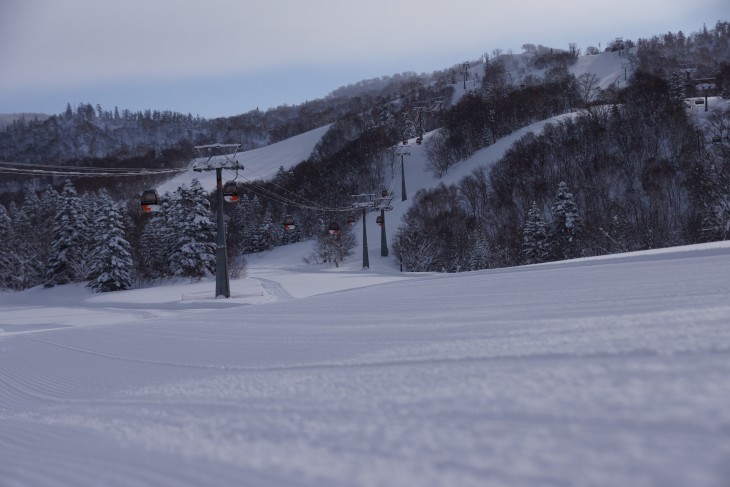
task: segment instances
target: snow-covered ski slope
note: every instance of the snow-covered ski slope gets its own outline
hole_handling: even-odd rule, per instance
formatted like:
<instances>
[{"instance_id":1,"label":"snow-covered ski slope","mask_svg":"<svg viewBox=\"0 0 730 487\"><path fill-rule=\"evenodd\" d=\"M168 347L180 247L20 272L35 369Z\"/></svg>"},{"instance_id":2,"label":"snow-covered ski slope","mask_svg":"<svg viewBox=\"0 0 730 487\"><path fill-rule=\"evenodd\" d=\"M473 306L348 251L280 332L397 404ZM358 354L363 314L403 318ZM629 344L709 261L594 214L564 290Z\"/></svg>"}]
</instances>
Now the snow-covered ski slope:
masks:
<instances>
[{"instance_id":1,"label":"snow-covered ski slope","mask_svg":"<svg viewBox=\"0 0 730 487\"><path fill-rule=\"evenodd\" d=\"M246 306L244 297L228 300L169 299L169 289L137 291L95 297L73 286L48 291L50 304L44 307L44 292L1 296L0 319L5 334L0 339L0 486L112 485L392 486L727 486L730 475L730 245L716 244L660 252L454 275L420 276L356 289ZM361 272L299 271L303 281L292 280L292 289L350 287L366 283ZM273 256L266 279L274 280L277 256ZM246 294L242 281L233 281L234 294ZM285 284L294 272L281 269L278 279Z\"/></svg>"},{"instance_id":2,"label":"snow-covered ski slope","mask_svg":"<svg viewBox=\"0 0 730 487\"><path fill-rule=\"evenodd\" d=\"M280 168L288 169L309 158L316 145L329 128L329 124L268 146L236 154L230 154L228 159L237 161L245 167L239 174L249 180L267 180L274 176ZM204 159L199 159L191 163L190 169L167 181L158 186L157 190L161 195L168 191L173 192L183 184L189 184L193 178L197 178L205 188L215 189L215 171L209 171L195 172L192 168L195 163L204 161ZM236 172L225 170L225 177L232 180L236 178ZM225 161L225 157L215 156L211 162Z\"/></svg>"},{"instance_id":3,"label":"snow-covered ski slope","mask_svg":"<svg viewBox=\"0 0 730 487\"><path fill-rule=\"evenodd\" d=\"M95 294L79 284L0 294L0 486L505 486L671 486L726 487L730 482L730 243L724 242L538 265L449 275L400 273L392 257L380 257L380 235L372 214L367 217L370 269L361 269L361 248L340 268L303 264L312 244L304 242L248 257L248 278L231 280L231 299L213 299L214 282L184 283L116 293ZM423 146L410 145L405 161L408 201L401 202L399 180L395 186L394 210L385 215L390 239L417 190L440 183L427 171ZM451 169L442 181L455 182L479 165L494 163L520 134L542 130L543 121L498 142ZM274 146L258 151L263 160L284 161ZM238 158L248 168L251 154L245 153ZM301 154L313 143L301 141Z\"/></svg>"},{"instance_id":4,"label":"snow-covered ski slope","mask_svg":"<svg viewBox=\"0 0 730 487\"><path fill-rule=\"evenodd\" d=\"M238 154L234 157L245 169L238 174L234 171L224 171L224 178L233 180L238 176L247 180L264 180L272 178L280 167L288 169L309 158L314 148L330 126L324 126L268 146ZM580 56L576 64L570 67L570 72L577 77L587 72L596 75L599 87L605 89L613 83L620 85L625 73L624 68L626 60L617 53L605 52L598 55ZM161 196L167 191L172 192L183 184L189 184L193 178L197 178L205 188L215 189L215 175L213 171L203 172L192 171L192 167L205 159L199 159L191 163L190 169L161 184L156 188ZM516 81L529 75L540 76L544 75L544 70L533 70L526 65L528 58L525 54L514 56L513 62L507 65L517 68L507 73L509 78ZM455 90L452 103L456 103L466 93L476 88L476 82L472 80L467 83L465 88L463 83L453 84ZM214 157L213 162L225 160L221 157ZM484 69L480 63L472 69ZM227 141L217 141L223 143Z\"/></svg>"}]
</instances>

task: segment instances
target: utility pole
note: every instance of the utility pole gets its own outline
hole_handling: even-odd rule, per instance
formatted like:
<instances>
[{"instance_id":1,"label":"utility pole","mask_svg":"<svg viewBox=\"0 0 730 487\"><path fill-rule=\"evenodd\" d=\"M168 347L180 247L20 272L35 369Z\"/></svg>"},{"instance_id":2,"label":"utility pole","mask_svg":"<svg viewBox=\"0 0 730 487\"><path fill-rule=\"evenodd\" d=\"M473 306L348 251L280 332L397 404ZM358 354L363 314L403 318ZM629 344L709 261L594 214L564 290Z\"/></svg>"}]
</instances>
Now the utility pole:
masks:
<instances>
[{"instance_id":1,"label":"utility pole","mask_svg":"<svg viewBox=\"0 0 730 487\"><path fill-rule=\"evenodd\" d=\"M235 156L241 144L213 144L194 147L199 154L208 159L203 163L196 163L192 169L198 172L216 170L217 210L216 259L216 285L215 298L221 297L230 298L230 290L228 270L224 212L223 207L224 201L223 194L222 169L243 170L243 166L235 160ZM213 156L223 156L223 159L211 162Z\"/></svg>"},{"instance_id":2,"label":"utility pole","mask_svg":"<svg viewBox=\"0 0 730 487\"><path fill-rule=\"evenodd\" d=\"M439 97L429 104L426 102L418 102L411 107L416 113L417 132L418 131L416 142L417 144L421 144L425 131L424 121L425 113L439 111L444 102L444 97Z\"/></svg>"},{"instance_id":3,"label":"utility pole","mask_svg":"<svg viewBox=\"0 0 730 487\"><path fill-rule=\"evenodd\" d=\"M363 247L362 268L369 268L369 262L366 223L366 214L373 206L372 201L373 203L374 194L360 194L356 195L352 195L353 200L352 207L355 210L362 209L363 239Z\"/></svg>"},{"instance_id":4,"label":"utility pole","mask_svg":"<svg viewBox=\"0 0 730 487\"><path fill-rule=\"evenodd\" d=\"M380 212L381 228L381 257L388 257L388 250L386 234L385 222L384 209L381 208Z\"/></svg>"},{"instance_id":5,"label":"utility pole","mask_svg":"<svg viewBox=\"0 0 730 487\"><path fill-rule=\"evenodd\" d=\"M366 218L366 207L362 207L363 219L363 261L362 265L363 269L365 268L369 268L368 243L367 245Z\"/></svg>"},{"instance_id":6,"label":"utility pole","mask_svg":"<svg viewBox=\"0 0 730 487\"><path fill-rule=\"evenodd\" d=\"M401 193L402 193L401 198L402 202L407 200L406 187L405 179L404 164L404 156L409 155L410 157L410 152L402 151L397 153L400 155L401 163L401 178L402 182Z\"/></svg>"},{"instance_id":7,"label":"utility pole","mask_svg":"<svg viewBox=\"0 0 730 487\"><path fill-rule=\"evenodd\" d=\"M381 256L388 256L388 250L385 226L384 211L389 211L393 209L391 205L392 197L388 191L383 191L380 198L376 198L374 194L366 194L352 195L354 201L352 205L353 209L361 209L363 220L363 268L369 268L368 244L367 243L366 216L368 212L373 212L380 211L381 214L379 219L381 223Z\"/></svg>"},{"instance_id":8,"label":"utility pole","mask_svg":"<svg viewBox=\"0 0 730 487\"><path fill-rule=\"evenodd\" d=\"M425 132L424 125L424 114L429 108L423 104L419 104L412 107L416 113L417 133L417 137L416 141L418 145L421 143Z\"/></svg>"},{"instance_id":9,"label":"utility pole","mask_svg":"<svg viewBox=\"0 0 730 487\"><path fill-rule=\"evenodd\" d=\"M380 210L381 238L381 257L388 257L388 249L385 222L385 211L389 211L393 209L391 205L392 197L387 191L382 191L381 198L373 202L373 211Z\"/></svg>"}]
</instances>

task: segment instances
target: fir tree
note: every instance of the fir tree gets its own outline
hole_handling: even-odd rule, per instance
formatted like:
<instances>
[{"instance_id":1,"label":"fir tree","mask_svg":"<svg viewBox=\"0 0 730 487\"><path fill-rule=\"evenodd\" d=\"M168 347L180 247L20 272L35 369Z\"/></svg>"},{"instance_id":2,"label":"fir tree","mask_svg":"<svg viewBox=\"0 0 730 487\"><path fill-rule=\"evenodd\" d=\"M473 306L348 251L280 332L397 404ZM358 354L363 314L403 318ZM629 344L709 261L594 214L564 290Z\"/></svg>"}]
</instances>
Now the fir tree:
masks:
<instances>
[{"instance_id":1,"label":"fir tree","mask_svg":"<svg viewBox=\"0 0 730 487\"><path fill-rule=\"evenodd\" d=\"M0 203L0 249L4 249L8 242L10 238L12 231L12 222L10 217L5 207Z\"/></svg>"},{"instance_id":2,"label":"fir tree","mask_svg":"<svg viewBox=\"0 0 730 487\"><path fill-rule=\"evenodd\" d=\"M403 119L402 138L404 140L410 139L416 137L417 132L416 127L409 113L406 111L403 115Z\"/></svg>"},{"instance_id":3,"label":"fir tree","mask_svg":"<svg viewBox=\"0 0 730 487\"><path fill-rule=\"evenodd\" d=\"M171 275L170 264L170 258L173 252L175 242L173 220L171 216L173 196L168 192L161 199L160 210L152 215L145 224L140 239L140 277L147 279L159 279Z\"/></svg>"},{"instance_id":4,"label":"fir tree","mask_svg":"<svg viewBox=\"0 0 730 487\"><path fill-rule=\"evenodd\" d=\"M10 243L12 234L12 222L8 213L4 206L0 203L0 288L11 288L14 272L11 255L12 248Z\"/></svg>"},{"instance_id":5,"label":"fir tree","mask_svg":"<svg viewBox=\"0 0 730 487\"><path fill-rule=\"evenodd\" d=\"M477 228L469 234L470 250L468 264L468 270L475 270L486 269L492 267L492 249L489 241L483 230L479 228Z\"/></svg>"},{"instance_id":6,"label":"fir tree","mask_svg":"<svg viewBox=\"0 0 730 487\"><path fill-rule=\"evenodd\" d=\"M704 213L702 221L701 233L702 237L705 241L720 241L727 240L730 235L730 206L727 199L721 204L718 200L715 204L705 204Z\"/></svg>"},{"instance_id":7,"label":"fir tree","mask_svg":"<svg viewBox=\"0 0 730 487\"><path fill-rule=\"evenodd\" d=\"M281 227L274 224L269 205L267 205L262 221L259 225L257 236L257 241L255 246L257 252L270 250L279 245L281 240Z\"/></svg>"},{"instance_id":8,"label":"fir tree","mask_svg":"<svg viewBox=\"0 0 730 487\"><path fill-rule=\"evenodd\" d=\"M582 232L582 223L573 196L565 182L560 182L559 187L551 208L553 218L549 236L549 243L551 252L554 259L559 260L575 258L581 255L580 241Z\"/></svg>"},{"instance_id":9,"label":"fir tree","mask_svg":"<svg viewBox=\"0 0 730 487\"><path fill-rule=\"evenodd\" d=\"M79 197L71 181L67 180L62 193L60 203L53 225L53 238L49 266L46 277L45 287L50 287L60 284L83 280L85 276L86 262L86 253L88 246L88 222Z\"/></svg>"},{"instance_id":10,"label":"fir tree","mask_svg":"<svg viewBox=\"0 0 730 487\"><path fill-rule=\"evenodd\" d=\"M47 222L53 220L53 215L44 216L37 196L33 190L27 190L23 207L18 207L12 201L8 213L12 221L11 225L12 231L4 238L6 253L4 261L7 269L7 287L16 290L20 290L35 286L44 282L46 265L52 240L52 233L48 231Z\"/></svg>"},{"instance_id":11,"label":"fir tree","mask_svg":"<svg viewBox=\"0 0 730 487\"><path fill-rule=\"evenodd\" d=\"M669 85L669 96L672 104L680 109L683 105L684 101L686 97L685 88L685 83L683 78L680 72L675 70L671 75Z\"/></svg>"},{"instance_id":12,"label":"fir tree","mask_svg":"<svg viewBox=\"0 0 730 487\"><path fill-rule=\"evenodd\" d=\"M542 210L535 201L528 212L527 219L523 228L522 261L525 264L531 264L544 262L548 259L549 255L546 226L542 214Z\"/></svg>"},{"instance_id":13,"label":"fir tree","mask_svg":"<svg viewBox=\"0 0 730 487\"><path fill-rule=\"evenodd\" d=\"M171 269L174 275L199 279L210 273L215 273L215 233L214 226L210 218L210 204L206 194L198 180L194 179L189 190L185 185L179 188L173 196L173 203L170 211L171 221L175 222L174 232L175 236L175 242L170 261Z\"/></svg>"},{"instance_id":14,"label":"fir tree","mask_svg":"<svg viewBox=\"0 0 730 487\"><path fill-rule=\"evenodd\" d=\"M259 233L260 229L258 222L262 217L262 207L260 202L258 196L254 196L250 203L250 209L247 218L247 225L245 231L245 237L248 242L248 252L260 252L260 246L261 238Z\"/></svg>"},{"instance_id":15,"label":"fir tree","mask_svg":"<svg viewBox=\"0 0 730 487\"><path fill-rule=\"evenodd\" d=\"M229 252L229 257L240 254L247 253L250 247L247 237L247 232L250 207L250 201L247 195L244 193L239 196L238 201L228 213L227 227L226 230L227 248Z\"/></svg>"},{"instance_id":16,"label":"fir tree","mask_svg":"<svg viewBox=\"0 0 730 487\"><path fill-rule=\"evenodd\" d=\"M133 286L133 270L134 266L130 251L130 245L124 237L124 225L121 213L108 195L102 194L100 198L100 203L98 209L100 215L95 223L96 230L93 249L91 255L91 269L89 286L97 292L105 292L129 289Z\"/></svg>"},{"instance_id":17,"label":"fir tree","mask_svg":"<svg viewBox=\"0 0 730 487\"><path fill-rule=\"evenodd\" d=\"M392 128L395 122L395 117L392 111L393 108L390 103L385 103L380 107L379 111L379 115L378 125L388 128Z\"/></svg>"}]
</instances>

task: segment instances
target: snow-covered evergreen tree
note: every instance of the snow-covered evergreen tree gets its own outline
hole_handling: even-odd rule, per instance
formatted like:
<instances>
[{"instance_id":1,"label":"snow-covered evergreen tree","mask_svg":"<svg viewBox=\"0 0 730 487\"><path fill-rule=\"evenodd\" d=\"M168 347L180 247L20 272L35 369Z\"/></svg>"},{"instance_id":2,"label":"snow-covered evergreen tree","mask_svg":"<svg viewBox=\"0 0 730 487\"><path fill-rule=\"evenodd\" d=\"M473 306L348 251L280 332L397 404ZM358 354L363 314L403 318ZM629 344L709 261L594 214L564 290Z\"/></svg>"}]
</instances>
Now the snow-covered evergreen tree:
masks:
<instances>
[{"instance_id":1,"label":"snow-covered evergreen tree","mask_svg":"<svg viewBox=\"0 0 730 487\"><path fill-rule=\"evenodd\" d=\"M116 205L107 194L103 193L99 196L98 216L95 222L95 233L91 255L91 269L89 286L97 292L105 292L129 289L133 286L133 273L134 265L130 251L130 245L124 236L124 224L122 215Z\"/></svg>"},{"instance_id":2,"label":"snow-covered evergreen tree","mask_svg":"<svg viewBox=\"0 0 730 487\"><path fill-rule=\"evenodd\" d=\"M259 221L263 214L263 209L258 196L254 196L250 201L249 212L247 215L247 225L245 231L245 238L248 242L247 247L247 253L259 252L261 243L260 228Z\"/></svg>"},{"instance_id":3,"label":"snow-covered evergreen tree","mask_svg":"<svg viewBox=\"0 0 730 487\"><path fill-rule=\"evenodd\" d=\"M250 206L250 201L246 193L239 194L239 201L227 211L227 226L226 230L227 246L230 255L231 252L235 254L246 252L245 230L247 226L247 216Z\"/></svg>"},{"instance_id":4,"label":"snow-covered evergreen tree","mask_svg":"<svg viewBox=\"0 0 730 487\"><path fill-rule=\"evenodd\" d=\"M60 202L53 225L53 240L49 265L47 270L45 286L49 287L85 279L86 265L88 246L88 238L89 230L87 218L80 199L71 181L67 180L62 192Z\"/></svg>"},{"instance_id":5,"label":"snow-covered evergreen tree","mask_svg":"<svg viewBox=\"0 0 730 487\"><path fill-rule=\"evenodd\" d=\"M10 217L4 205L0 204L0 249L5 248L4 246L8 243L12 230L12 222Z\"/></svg>"},{"instance_id":6,"label":"snow-covered evergreen tree","mask_svg":"<svg viewBox=\"0 0 730 487\"><path fill-rule=\"evenodd\" d=\"M10 288L12 283L14 270L12 264L13 260L11 256L12 247L11 246L12 226L12 222L4 205L0 204L0 288Z\"/></svg>"},{"instance_id":7,"label":"snow-covered evergreen tree","mask_svg":"<svg viewBox=\"0 0 730 487\"><path fill-rule=\"evenodd\" d=\"M672 104L678 107L682 107L684 101L686 97L685 88L685 83L684 78L680 72L675 70L671 73L669 84L669 94Z\"/></svg>"},{"instance_id":8,"label":"snow-covered evergreen tree","mask_svg":"<svg viewBox=\"0 0 730 487\"><path fill-rule=\"evenodd\" d=\"M190 188L184 185L173 194L168 221L174 222L174 242L172 252L170 256L170 268L173 274L177 276L198 279L215 272L215 228L210 216L210 205L205 191L197 179L193 179Z\"/></svg>"},{"instance_id":9,"label":"snow-covered evergreen tree","mask_svg":"<svg viewBox=\"0 0 730 487\"><path fill-rule=\"evenodd\" d=\"M552 216L552 223L549 235L549 245L553 259L560 260L574 258L580 256L581 249L580 242L582 231L582 224L573 195L565 182L560 182L559 187L551 208Z\"/></svg>"},{"instance_id":10,"label":"snow-covered evergreen tree","mask_svg":"<svg viewBox=\"0 0 730 487\"><path fill-rule=\"evenodd\" d=\"M392 128L395 123L395 116L393 113L393 106L389 103L385 103L379 107L378 121L378 125L388 128Z\"/></svg>"},{"instance_id":11,"label":"snow-covered evergreen tree","mask_svg":"<svg viewBox=\"0 0 730 487\"><path fill-rule=\"evenodd\" d=\"M267 205L261 222L258 228L257 237L254 245L257 252L270 250L279 245L281 240L281 226L275 224L271 214L270 206Z\"/></svg>"},{"instance_id":12,"label":"snow-covered evergreen tree","mask_svg":"<svg viewBox=\"0 0 730 487\"><path fill-rule=\"evenodd\" d=\"M701 233L703 238L707 241L718 241L727 240L730 235L730 200L727 198L716 198L713 204L706 203L702 222Z\"/></svg>"},{"instance_id":13,"label":"snow-covered evergreen tree","mask_svg":"<svg viewBox=\"0 0 730 487\"><path fill-rule=\"evenodd\" d=\"M155 279L163 277L167 274L168 266L165 257L165 251L167 241L164 237L164 229L162 225L165 219L160 215L153 215L145 224L139 242L140 247L139 254L139 265L141 277L145 279Z\"/></svg>"},{"instance_id":14,"label":"snow-covered evergreen tree","mask_svg":"<svg viewBox=\"0 0 730 487\"><path fill-rule=\"evenodd\" d=\"M409 113L406 111L403 115L402 140L405 140L413 138L417 136L417 130L415 124L412 119Z\"/></svg>"},{"instance_id":15,"label":"snow-covered evergreen tree","mask_svg":"<svg viewBox=\"0 0 730 487\"><path fill-rule=\"evenodd\" d=\"M37 230L33 228L31 221L26 214L24 208L18 208L11 202L12 211L8 215L12 215L12 219L4 236L0 237L2 241L0 253L1 267L0 273L3 277L3 286L15 290L22 290L42 283L45 277L44 268L38 256L39 248L36 238Z\"/></svg>"},{"instance_id":16,"label":"snow-covered evergreen tree","mask_svg":"<svg viewBox=\"0 0 730 487\"><path fill-rule=\"evenodd\" d=\"M51 193L54 204L45 206L31 187L26 190L22 207L18 207L14 202L10 202L8 214L12 221L12 232L3 239L7 253L4 257L5 267L10 269L7 274L6 287L16 290L26 289L43 283L46 278L47 264L53 238L53 233L49 231L48 224L53 221L57 207L58 195L50 186L47 191Z\"/></svg>"},{"instance_id":17,"label":"snow-covered evergreen tree","mask_svg":"<svg viewBox=\"0 0 730 487\"><path fill-rule=\"evenodd\" d=\"M477 270L490 268L492 265L492 249L489 241L484 231L480 228L476 228L469 234L469 248L470 248L468 264L468 270Z\"/></svg>"},{"instance_id":18,"label":"snow-covered evergreen tree","mask_svg":"<svg viewBox=\"0 0 730 487\"><path fill-rule=\"evenodd\" d=\"M56 215L61 205L61 197L57 191L49 185L40 193L39 200L39 213L33 216L32 223L35 227L41 230L36 233L39 247L39 259L45 268L49 266L51 252L53 240L53 236L52 232L47 231L48 222L55 221Z\"/></svg>"},{"instance_id":19,"label":"snow-covered evergreen tree","mask_svg":"<svg viewBox=\"0 0 730 487\"><path fill-rule=\"evenodd\" d=\"M173 215L173 196L167 191L161 198L161 203L158 211L150 215L144 226L140 239L139 264L141 278L155 280L174 274L170 268L170 259L176 244L175 231L175 221Z\"/></svg>"},{"instance_id":20,"label":"snow-covered evergreen tree","mask_svg":"<svg viewBox=\"0 0 730 487\"><path fill-rule=\"evenodd\" d=\"M523 263L530 264L545 262L549 257L549 252L547 238L547 232L541 209L534 201L528 213L523 229L522 258Z\"/></svg>"}]
</instances>

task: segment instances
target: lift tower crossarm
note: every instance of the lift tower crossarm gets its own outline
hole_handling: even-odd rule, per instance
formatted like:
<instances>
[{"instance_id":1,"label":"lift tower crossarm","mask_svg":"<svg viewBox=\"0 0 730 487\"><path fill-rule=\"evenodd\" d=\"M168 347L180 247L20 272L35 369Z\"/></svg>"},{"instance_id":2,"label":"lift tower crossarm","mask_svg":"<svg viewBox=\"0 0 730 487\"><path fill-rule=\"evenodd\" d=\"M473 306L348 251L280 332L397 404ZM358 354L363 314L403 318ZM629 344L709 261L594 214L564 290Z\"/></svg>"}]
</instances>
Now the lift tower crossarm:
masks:
<instances>
[{"instance_id":1,"label":"lift tower crossarm","mask_svg":"<svg viewBox=\"0 0 730 487\"><path fill-rule=\"evenodd\" d=\"M207 145L195 146L195 149L199 154L201 158L208 158L203 162L196 162L193 166L193 170L199 172L209 170L219 169L242 170L243 166L239 164L235 158L241 144L211 144ZM215 156L222 156L223 160L211 161Z\"/></svg>"}]
</instances>

